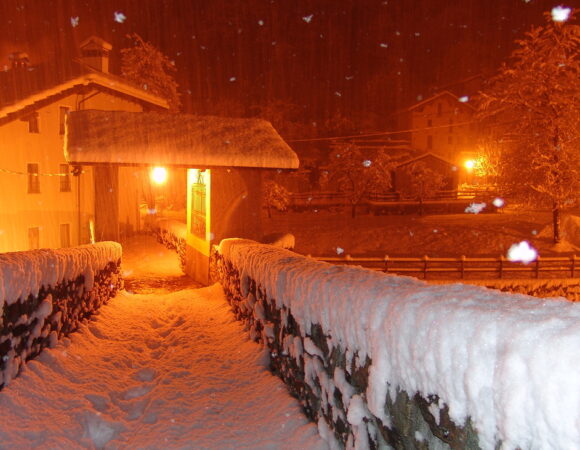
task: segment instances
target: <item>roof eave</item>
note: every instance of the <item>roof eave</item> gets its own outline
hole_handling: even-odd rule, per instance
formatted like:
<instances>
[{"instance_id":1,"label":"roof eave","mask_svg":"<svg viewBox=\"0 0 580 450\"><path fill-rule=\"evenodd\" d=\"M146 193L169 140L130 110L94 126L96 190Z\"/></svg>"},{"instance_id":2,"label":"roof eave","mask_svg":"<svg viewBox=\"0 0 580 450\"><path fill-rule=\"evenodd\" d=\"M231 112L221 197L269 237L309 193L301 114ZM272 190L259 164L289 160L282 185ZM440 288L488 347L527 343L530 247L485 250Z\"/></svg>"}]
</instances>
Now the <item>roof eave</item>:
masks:
<instances>
[{"instance_id":1,"label":"roof eave","mask_svg":"<svg viewBox=\"0 0 580 450\"><path fill-rule=\"evenodd\" d=\"M69 89L81 86L87 86L94 84L134 97L151 104L161 107L165 109L170 109L167 101L161 98L143 91L135 87L118 80L114 80L101 75L97 73L90 73L70 80L39 92L29 96L13 104L0 109L0 120L10 115Z\"/></svg>"}]
</instances>

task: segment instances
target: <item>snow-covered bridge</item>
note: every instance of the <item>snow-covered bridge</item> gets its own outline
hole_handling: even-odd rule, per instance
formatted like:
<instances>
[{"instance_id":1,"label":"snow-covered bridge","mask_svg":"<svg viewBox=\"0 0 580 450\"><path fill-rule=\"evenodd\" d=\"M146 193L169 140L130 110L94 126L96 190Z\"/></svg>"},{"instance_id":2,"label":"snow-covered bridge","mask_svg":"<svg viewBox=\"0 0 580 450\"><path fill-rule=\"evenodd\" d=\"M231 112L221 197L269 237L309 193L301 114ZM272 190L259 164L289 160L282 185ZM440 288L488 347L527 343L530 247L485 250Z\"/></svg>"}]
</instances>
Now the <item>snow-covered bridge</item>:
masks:
<instances>
[{"instance_id":1,"label":"snow-covered bridge","mask_svg":"<svg viewBox=\"0 0 580 450\"><path fill-rule=\"evenodd\" d=\"M188 281L181 275L176 255L149 238L144 245L124 245L124 267L129 289L117 295L77 332L26 364L22 373L0 392L0 447L5 448L104 448L326 448L315 427L304 415L297 400L290 396L281 380L267 370L268 357L257 343L249 341L241 323L234 320L219 285L200 289L182 289Z\"/></svg>"}]
</instances>

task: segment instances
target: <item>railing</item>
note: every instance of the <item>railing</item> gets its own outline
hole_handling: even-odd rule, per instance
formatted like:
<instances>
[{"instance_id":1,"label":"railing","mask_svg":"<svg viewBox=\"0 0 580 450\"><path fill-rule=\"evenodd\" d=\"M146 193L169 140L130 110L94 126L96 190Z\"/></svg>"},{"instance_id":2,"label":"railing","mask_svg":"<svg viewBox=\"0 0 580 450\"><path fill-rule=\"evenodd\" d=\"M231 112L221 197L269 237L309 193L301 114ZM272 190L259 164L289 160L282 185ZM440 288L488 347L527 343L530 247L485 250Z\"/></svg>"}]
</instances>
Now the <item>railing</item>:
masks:
<instances>
[{"instance_id":1,"label":"railing","mask_svg":"<svg viewBox=\"0 0 580 450\"><path fill-rule=\"evenodd\" d=\"M404 257L352 257L348 255L342 257L314 257L314 259L335 264L356 265L382 272L437 279L459 278L457 279L492 278L574 278L579 276L578 255L567 257L542 257L529 264L511 261L502 256L497 258L489 257L470 257L462 256L458 258Z\"/></svg>"}]
</instances>

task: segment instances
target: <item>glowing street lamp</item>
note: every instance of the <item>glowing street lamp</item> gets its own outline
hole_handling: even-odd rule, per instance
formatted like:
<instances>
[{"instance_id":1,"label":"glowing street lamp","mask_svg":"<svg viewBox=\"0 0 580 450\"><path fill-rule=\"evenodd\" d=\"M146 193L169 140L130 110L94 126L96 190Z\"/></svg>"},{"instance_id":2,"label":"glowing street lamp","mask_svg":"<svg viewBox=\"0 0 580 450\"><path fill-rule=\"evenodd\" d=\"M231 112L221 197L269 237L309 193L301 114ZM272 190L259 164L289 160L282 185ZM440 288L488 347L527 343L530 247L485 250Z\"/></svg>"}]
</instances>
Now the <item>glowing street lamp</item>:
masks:
<instances>
[{"instance_id":1,"label":"glowing street lamp","mask_svg":"<svg viewBox=\"0 0 580 450\"><path fill-rule=\"evenodd\" d=\"M151 172L151 180L155 183L160 185L165 183L167 179L168 174L167 173L167 169L163 167L154 167Z\"/></svg>"},{"instance_id":2,"label":"glowing street lamp","mask_svg":"<svg viewBox=\"0 0 580 450\"><path fill-rule=\"evenodd\" d=\"M476 164L475 165L475 160L471 159L465 161L464 165L468 171L472 171L474 168Z\"/></svg>"}]
</instances>

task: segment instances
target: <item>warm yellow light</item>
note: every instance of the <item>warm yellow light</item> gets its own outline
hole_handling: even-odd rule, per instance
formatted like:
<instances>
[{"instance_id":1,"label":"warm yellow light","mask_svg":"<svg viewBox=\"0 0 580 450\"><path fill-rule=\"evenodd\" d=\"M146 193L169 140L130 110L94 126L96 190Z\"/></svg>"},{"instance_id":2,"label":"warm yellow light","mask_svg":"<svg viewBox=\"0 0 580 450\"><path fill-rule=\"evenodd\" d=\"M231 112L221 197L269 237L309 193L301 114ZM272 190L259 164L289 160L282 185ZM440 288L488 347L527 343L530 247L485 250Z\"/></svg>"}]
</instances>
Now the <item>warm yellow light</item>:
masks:
<instances>
[{"instance_id":1,"label":"warm yellow light","mask_svg":"<svg viewBox=\"0 0 580 450\"><path fill-rule=\"evenodd\" d=\"M472 170L475 166L475 161L471 159L467 160L466 160L464 164L465 166L468 170Z\"/></svg>"},{"instance_id":2,"label":"warm yellow light","mask_svg":"<svg viewBox=\"0 0 580 450\"><path fill-rule=\"evenodd\" d=\"M166 182L167 178L167 169L163 167L154 167L151 172L151 180L157 184L162 184Z\"/></svg>"}]
</instances>

